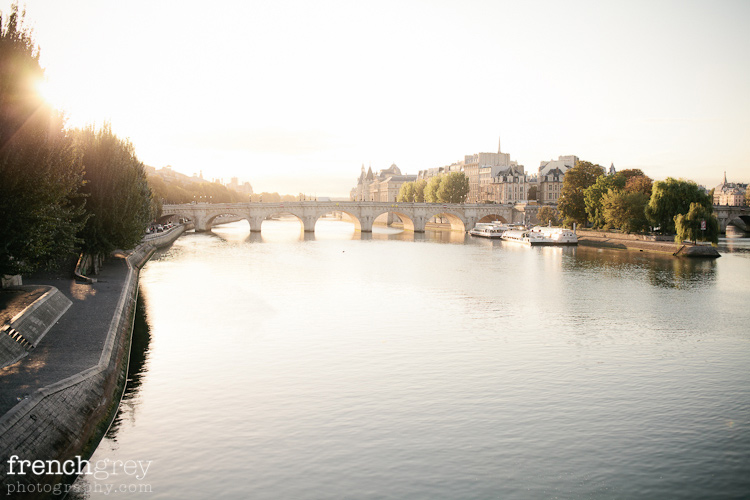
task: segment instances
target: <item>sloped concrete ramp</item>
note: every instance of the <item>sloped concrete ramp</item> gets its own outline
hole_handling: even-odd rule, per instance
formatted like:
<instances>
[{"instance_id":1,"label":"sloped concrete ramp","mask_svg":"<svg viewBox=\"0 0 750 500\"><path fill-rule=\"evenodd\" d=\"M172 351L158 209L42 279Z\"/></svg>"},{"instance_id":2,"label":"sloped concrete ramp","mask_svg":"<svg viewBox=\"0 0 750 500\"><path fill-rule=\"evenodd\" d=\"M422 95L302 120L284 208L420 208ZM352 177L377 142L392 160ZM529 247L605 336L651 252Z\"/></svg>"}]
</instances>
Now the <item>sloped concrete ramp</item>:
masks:
<instances>
[{"instance_id":1,"label":"sloped concrete ramp","mask_svg":"<svg viewBox=\"0 0 750 500\"><path fill-rule=\"evenodd\" d=\"M10 323L3 326L0 330L0 368L11 365L25 356L34 349L54 324L59 320L72 304L70 300L56 288L52 286L47 286L48 290L32 304L13 318Z\"/></svg>"}]
</instances>

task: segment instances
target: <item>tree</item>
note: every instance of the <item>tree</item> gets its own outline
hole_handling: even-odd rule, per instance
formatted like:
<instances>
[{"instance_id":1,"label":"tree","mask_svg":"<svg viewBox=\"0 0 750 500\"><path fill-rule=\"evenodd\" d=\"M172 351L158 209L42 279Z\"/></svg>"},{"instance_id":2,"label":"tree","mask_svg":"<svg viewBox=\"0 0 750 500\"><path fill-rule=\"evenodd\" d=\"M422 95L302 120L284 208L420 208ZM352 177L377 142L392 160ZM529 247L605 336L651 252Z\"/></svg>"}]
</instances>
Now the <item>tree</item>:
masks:
<instances>
[{"instance_id":1,"label":"tree","mask_svg":"<svg viewBox=\"0 0 750 500\"><path fill-rule=\"evenodd\" d=\"M685 214L675 215L674 220L676 231L675 242L680 243L686 240L695 242L700 241L709 241L714 244L718 244L719 226L718 219L712 212L712 207L706 207L700 203L694 202L690 204L689 211Z\"/></svg>"},{"instance_id":2,"label":"tree","mask_svg":"<svg viewBox=\"0 0 750 500\"><path fill-rule=\"evenodd\" d=\"M427 185L427 180L423 179L420 179L415 182L414 195L414 202L421 203L425 202L425 188Z\"/></svg>"},{"instance_id":3,"label":"tree","mask_svg":"<svg viewBox=\"0 0 750 500\"><path fill-rule=\"evenodd\" d=\"M549 225L556 226L560 225L560 215L558 211L552 207L546 205L539 208L537 215L538 220L541 225Z\"/></svg>"},{"instance_id":4,"label":"tree","mask_svg":"<svg viewBox=\"0 0 750 500\"><path fill-rule=\"evenodd\" d=\"M444 177L437 192L438 201L444 203L464 203L469 192L469 181L467 176L462 172L452 172Z\"/></svg>"},{"instance_id":5,"label":"tree","mask_svg":"<svg viewBox=\"0 0 750 500\"><path fill-rule=\"evenodd\" d=\"M712 200L695 182L681 179L678 180L670 177L663 181L656 181L653 185L651 198L645 210L646 216L653 227L657 228L663 234L674 234L675 230L674 216L688 213L692 203L697 203L712 211Z\"/></svg>"},{"instance_id":6,"label":"tree","mask_svg":"<svg viewBox=\"0 0 750 500\"><path fill-rule=\"evenodd\" d=\"M644 175L640 175L638 176L634 176L627 179L624 190L627 192L640 192L646 194L649 199L652 192L653 181L648 176Z\"/></svg>"},{"instance_id":7,"label":"tree","mask_svg":"<svg viewBox=\"0 0 750 500\"><path fill-rule=\"evenodd\" d=\"M132 144L128 141L119 139L112 131L108 124L99 130L89 127L75 131L76 145L85 168L85 183L79 191L86 197L85 209L89 217L79 235L83 240L83 250L94 255L107 255L116 248L128 249L133 247L141 241L145 230L154 215L152 208L152 194L148 184L143 164L137 159Z\"/></svg>"},{"instance_id":8,"label":"tree","mask_svg":"<svg viewBox=\"0 0 750 500\"><path fill-rule=\"evenodd\" d=\"M602 209L602 214L605 222L604 226L606 229L615 228L628 233L644 231L648 230L648 221L645 215L645 207L648 203L649 199L645 193L638 191L632 192L622 191L618 191L610 189L601 199Z\"/></svg>"},{"instance_id":9,"label":"tree","mask_svg":"<svg viewBox=\"0 0 750 500\"><path fill-rule=\"evenodd\" d=\"M586 188L594 184L597 178L604 173L604 168L586 161L578 161L575 166L568 170L565 174L561 195L558 205L558 209L564 219L565 225L572 225L574 222L581 226L585 225L588 220L586 210L584 194Z\"/></svg>"},{"instance_id":10,"label":"tree","mask_svg":"<svg viewBox=\"0 0 750 500\"><path fill-rule=\"evenodd\" d=\"M597 178L595 183L584 190L584 198L586 213L594 228L603 228L605 225L605 220L602 208L602 198L608 191L613 190L619 191L625 187L626 179L622 173L618 173L614 175L602 175Z\"/></svg>"},{"instance_id":11,"label":"tree","mask_svg":"<svg viewBox=\"0 0 750 500\"><path fill-rule=\"evenodd\" d=\"M415 186L415 182L406 182L401 185L397 199L398 202L414 202Z\"/></svg>"},{"instance_id":12,"label":"tree","mask_svg":"<svg viewBox=\"0 0 750 500\"><path fill-rule=\"evenodd\" d=\"M73 202L83 178L82 166L75 153L70 135L65 129L64 117L44 102L36 89L36 84L43 80L44 72L39 63L39 52L33 41L30 30L24 26L24 14L18 15L18 4L11 5L11 14L4 20L0 14L0 274L13 274L26 273L74 251L78 242L76 235L84 221L81 205Z\"/></svg>"},{"instance_id":13,"label":"tree","mask_svg":"<svg viewBox=\"0 0 750 500\"><path fill-rule=\"evenodd\" d=\"M614 174L625 180L626 185L631 178L640 177L644 177L645 175L641 169L624 169Z\"/></svg>"},{"instance_id":14,"label":"tree","mask_svg":"<svg viewBox=\"0 0 750 500\"><path fill-rule=\"evenodd\" d=\"M424 189L424 201L428 203L437 203L440 201L437 194L441 184L443 176L436 176L429 179Z\"/></svg>"}]
</instances>

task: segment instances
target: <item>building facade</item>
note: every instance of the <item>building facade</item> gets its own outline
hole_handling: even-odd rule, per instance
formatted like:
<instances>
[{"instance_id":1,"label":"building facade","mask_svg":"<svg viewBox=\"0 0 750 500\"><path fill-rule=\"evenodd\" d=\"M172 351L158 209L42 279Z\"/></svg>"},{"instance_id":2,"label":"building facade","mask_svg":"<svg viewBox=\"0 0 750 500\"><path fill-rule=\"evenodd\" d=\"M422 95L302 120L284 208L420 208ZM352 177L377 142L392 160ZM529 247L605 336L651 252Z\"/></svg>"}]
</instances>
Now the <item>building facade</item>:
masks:
<instances>
[{"instance_id":1,"label":"building facade","mask_svg":"<svg viewBox=\"0 0 750 500\"><path fill-rule=\"evenodd\" d=\"M528 199L529 179L523 167L519 165L512 165L501 169L495 173L492 172L492 167L483 167L480 176L484 175L484 178L480 180L481 189L479 203L493 203L506 204L525 203Z\"/></svg>"},{"instance_id":2,"label":"building facade","mask_svg":"<svg viewBox=\"0 0 750 500\"><path fill-rule=\"evenodd\" d=\"M565 173L577 163L579 159L574 155L567 155L563 156L559 156L557 160L541 161L537 176L537 201L541 204L552 204L556 205L561 194Z\"/></svg>"},{"instance_id":3,"label":"building facade","mask_svg":"<svg viewBox=\"0 0 750 500\"><path fill-rule=\"evenodd\" d=\"M742 206L746 205L746 193L748 185L739 183L731 183L727 182L726 173L725 171L723 182L714 188L713 203L714 205L735 206Z\"/></svg>"},{"instance_id":4,"label":"building facade","mask_svg":"<svg viewBox=\"0 0 750 500\"><path fill-rule=\"evenodd\" d=\"M417 179L417 175L403 175L396 164L392 164L388 169L381 170L377 175L373 174L371 166L365 173L364 165L362 165L361 174L357 182L357 186L350 191L350 199L353 201L367 201L390 202L396 202L402 184L406 182L412 182Z\"/></svg>"},{"instance_id":5,"label":"building facade","mask_svg":"<svg viewBox=\"0 0 750 500\"><path fill-rule=\"evenodd\" d=\"M561 194L565 172L558 167L551 170L547 170L545 174L537 177L537 199L539 204L557 204Z\"/></svg>"}]
</instances>

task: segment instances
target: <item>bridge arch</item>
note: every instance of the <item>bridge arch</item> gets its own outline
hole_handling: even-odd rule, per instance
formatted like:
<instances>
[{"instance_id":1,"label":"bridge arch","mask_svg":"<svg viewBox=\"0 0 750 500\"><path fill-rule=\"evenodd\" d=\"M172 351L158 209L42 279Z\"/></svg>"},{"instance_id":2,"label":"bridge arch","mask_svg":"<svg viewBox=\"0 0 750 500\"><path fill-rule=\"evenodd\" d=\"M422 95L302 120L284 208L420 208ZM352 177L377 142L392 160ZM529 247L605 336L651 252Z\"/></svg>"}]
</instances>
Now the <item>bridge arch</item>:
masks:
<instances>
[{"instance_id":1,"label":"bridge arch","mask_svg":"<svg viewBox=\"0 0 750 500\"><path fill-rule=\"evenodd\" d=\"M727 226L732 226L742 231L750 232L750 215L738 215L727 222Z\"/></svg>"},{"instance_id":2,"label":"bridge arch","mask_svg":"<svg viewBox=\"0 0 750 500\"><path fill-rule=\"evenodd\" d=\"M489 223L497 221L499 221L507 224L508 222L502 215L498 214L489 214L482 217L478 220L477 219L477 223Z\"/></svg>"},{"instance_id":3,"label":"bridge arch","mask_svg":"<svg viewBox=\"0 0 750 500\"><path fill-rule=\"evenodd\" d=\"M239 215L235 213L228 212L226 213L219 213L213 214L208 217L205 222L206 231L209 231L216 223L218 219L223 219L220 223L224 223L235 222L241 220L245 220L250 226L250 221L247 216L243 215Z\"/></svg>"},{"instance_id":4,"label":"bridge arch","mask_svg":"<svg viewBox=\"0 0 750 500\"><path fill-rule=\"evenodd\" d=\"M415 223L413 217L411 217L404 212L397 209L393 209L389 210L386 209L373 217L373 221L386 214L393 214L398 216L402 222L404 231L408 231L415 232Z\"/></svg>"},{"instance_id":5,"label":"bridge arch","mask_svg":"<svg viewBox=\"0 0 750 500\"><path fill-rule=\"evenodd\" d=\"M341 214L346 216L347 219L346 222L352 222L356 231L362 232L362 224L359 218L352 211L342 210L337 208L336 210L329 210L321 214L317 217L316 222L323 217L330 213L340 212Z\"/></svg>"},{"instance_id":6,"label":"bridge arch","mask_svg":"<svg viewBox=\"0 0 750 500\"><path fill-rule=\"evenodd\" d=\"M428 219L435 217L440 217L448 219L452 231L466 231L467 221L460 215L447 211L442 211L438 208L434 208L436 210L428 212Z\"/></svg>"}]
</instances>

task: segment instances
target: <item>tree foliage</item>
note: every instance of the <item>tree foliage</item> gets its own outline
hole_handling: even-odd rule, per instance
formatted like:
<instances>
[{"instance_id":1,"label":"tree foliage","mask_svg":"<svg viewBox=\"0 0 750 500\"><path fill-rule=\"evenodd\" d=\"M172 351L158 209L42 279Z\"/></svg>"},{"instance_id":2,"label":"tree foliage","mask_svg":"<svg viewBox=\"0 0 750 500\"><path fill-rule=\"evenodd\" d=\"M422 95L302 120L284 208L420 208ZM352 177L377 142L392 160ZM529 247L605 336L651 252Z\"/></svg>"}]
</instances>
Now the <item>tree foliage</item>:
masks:
<instances>
[{"instance_id":1,"label":"tree foliage","mask_svg":"<svg viewBox=\"0 0 750 500\"><path fill-rule=\"evenodd\" d=\"M560 213L555 208L546 205L539 208L537 215L538 220L541 225L546 225L559 226L561 222L560 217Z\"/></svg>"},{"instance_id":2,"label":"tree foliage","mask_svg":"<svg viewBox=\"0 0 750 500\"><path fill-rule=\"evenodd\" d=\"M565 174L561 196L557 206L566 225L572 225L574 222L583 227L588 221L586 210L584 191L595 183L598 177L604 174L604 168L599 165L584 161L578 161L575 166L568 170Z\"/></svg>"},{"instance_id":3,"label":"tree foliage","mask_svg":"<svg viewBox=\"0 0 750 500\"><path fill-rule=\"evenodd\" d=\"M530 200L537 200L538 196L537 197L538 191L538 186L536 185L531 185L531 186L528 191L528 194L527 199Z\"/></svg>"},{"instance_id":4,"label":"tree foliage","mask_svg":"<svg viewBox=\"0 0 750 500\"><path fill-rule=\"evenodd\" d=\"M415 181L414 194L414 202L421 203L425 202L425 189L427 185L427 180L423 179L418 179L420 180Z\"/></svg>"},{"instance_id":5,"label":"tree foliage","mask_svg":"<svg viewBox=\"0 0 750 500\"><path fill-rule=\"evenodd\" d=\"M645 215L645 207L649 200L648 196L644 193L639 191L629 192L621 190L614 190L610 189L601 199L602 213L605 223L604 228L607 229L615 228L628 233L646 231L648 228L648 221Z\"/></svg>"},{"instance_id":6,"label":"tree foliage","mask_svg":"<svg viewBox=\"0 0 750 500\"><path fill-rule=\"evenodd\" d=\"M712 211L712 200L695 182L681 179L678 180L670 177L663 181L656 181L653 185L651 198L645 210L649 222L663 234L674 234L675 230L674 217L681 214L687 214L692 203L697 203Z\"/></svg>"},{"instance_id":7,"label":"tree foliage","mask_svg":"<svg viewBox=\"0 0 750 500\"><path fill-rule=\"evenodd\" d=\"M143 164L137 159L132 144L128 141L120 139L112 132L108 124L99 130L89 127L75 131L76 146L81 156L85 171L85 184L80 190L86 197L85 210L89 216L84 227L80 233L85 251L92 254L107 254L118 248L127 249L133 247L141 241L144 231L153 217L152 194L149 188Z\"/></svg>"},{"instance_id":8,"label":"tree foliage","mask_svg":"<svg viewBox=\"0 0 750 500\"><path fill-rule=\"evenodd\" d=\"M0 15L0 274L27 273L56 258L74 251L77 243L76 234L84 221L80 205L73 202L83 177L82 167L76 156L70 135L66 131L63 116L44 102L36 89L36 85L43 79L44 72L39 63L39 52L33 41L30 30L24 26L24 14L19 14L17 4L12 4L10 15L4 19Z\"/></svg>"},{"instance_id":9,"label":"tree foliage","mask_svg":"<svg viewBox=\"0 0 750 500\"><path fill-rule=\"evenodd\" d=\"M602 197L611 190L619 191L625 187L626 180L624 175L618 173L613 175L602 175L597 178L595 183L584 190L584 199L587 216L594 228L603 228L606 224L602 206Z\"/></svg>"},{"instance_id":10,"label":"tree foliage","mask_svg":"<svg viewBox=\"0 0 750 500\"><path fill-rule=\"evenodd\" d=\"M415 182L406 182L401 185L397 199L398 202L413 202L415 195Z\"/></svg>"},{"instance_id":11,"label":"tree foliage","mask_svg":"<svg viewBox=\"0 0 750 500\"><path fill-rule=\"evenodd\" d=\"M653 183L652 179L645 175L636 175L638 176L633 176L627 179L624 190L630 193L636 192L640 192L644 194L649 198L651 197Z\"/></svg>"},{"instance_id":12,"label":"tree foliage","mask_svg":"<svg viewBox=\"0 0 750 500\"><path fill-rule=\"evenodd\" d=\"M700 241L709 241L714 244L718 244L719 228L718 218L712 212L712 207L708 207L696 202L691 203L687 214L680 214L675 216L674 220L676 231L675 241L679 243L686 240L695 242ZM705 230L701 229L705 222Z\"/></svg>"},{"instance_id":13,"label":"tree foliage","mask_svg":"<svg viewBox=\"0 0 750 500\"><path fill-rule=\"evenodd\" d=\"M462 172L452 172L445 176L444 177L437 192L438 201L442 203L464 203L469 192L469 181L467 176Z\"/></svg>"},{"instance_id":14,"label":"tree foliage","mask_svg":"<svg viewBox=\"0 0 750 500\"><path fill-rule=\"evenodd\" d=\"M187 182L167 180L158 175L148 175L148 182L155 198L165 203L178 204L196 202L230 203L245 202L249 200L248 195L237 192L217 183L203 182Z\"/></svg>"},{"instance_id":15,"label":"tree foliage","mask_svg":"<svg viewBox=\"0 0 750 500\"><path fill-rule=\"evenodd\" d=\"M440 201L437 194L441 184L443 176L436 176L430 178L426 185L424 189L424 201L428 203L437 203Z\"/></svg>"}]
</instances>

